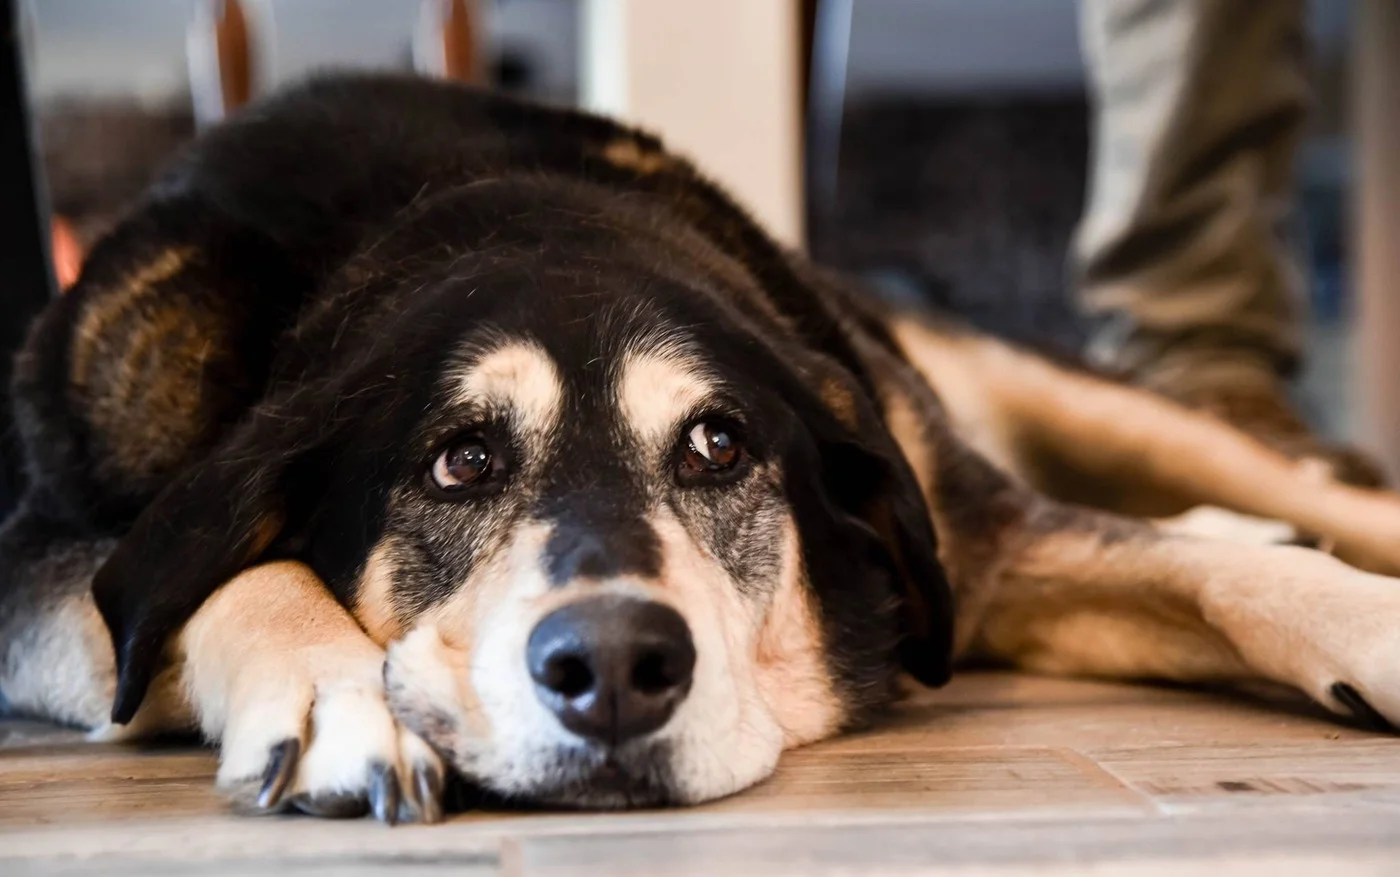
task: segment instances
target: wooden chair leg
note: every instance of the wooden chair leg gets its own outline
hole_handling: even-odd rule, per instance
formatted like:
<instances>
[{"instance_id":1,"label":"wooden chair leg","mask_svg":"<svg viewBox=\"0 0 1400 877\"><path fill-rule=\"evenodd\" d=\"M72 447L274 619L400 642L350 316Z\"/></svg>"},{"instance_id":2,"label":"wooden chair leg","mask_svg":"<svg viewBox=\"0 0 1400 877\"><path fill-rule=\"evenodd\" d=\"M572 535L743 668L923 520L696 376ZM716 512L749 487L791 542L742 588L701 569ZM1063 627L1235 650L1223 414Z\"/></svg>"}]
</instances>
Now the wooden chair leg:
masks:
<instances>
[{"instance_id":1,"label":"wooden chair leg","mask_svg":"<svg viewBox=\"0 0 1400 877\"><path fill-rule=\"evenodd\" d=\"M240 0L201 0L196 6L187 44L192 96L197 121L202 127L216 123L252 100L257 95L256 63L260 46L254 24Z\"/></svg>"},{"instance_id":2,"label":"wooden chair leg","mask_svg":"<svg viewBox=\"0 0 1400 877\"><path fill-rule=\"evenodd\" d=\"M1400 190L1400 105L1395 88L1400 72L1400 9L1393 0L1364 0L1357 5L1353 114L1357 121L1357 179L1362 183L1355 187L1354 257L1357 298L1357 352L1353 386L1358 406L1363 446L1377 454L1392 477L1400 476L1400 348L1394 340L1400 328Z\"/></svg>"},{"instance_id":3,"label":"wooden chair leg","mask_svg":"<svg viewBox=\"0 0 1400 877\"><path fill-rule=\"evenodd\" d=\"M414 67L420 73L483 86L487 84L485 41L485 29L478 0L422 0L413 48Z\"/></svg>"}]
</instances>

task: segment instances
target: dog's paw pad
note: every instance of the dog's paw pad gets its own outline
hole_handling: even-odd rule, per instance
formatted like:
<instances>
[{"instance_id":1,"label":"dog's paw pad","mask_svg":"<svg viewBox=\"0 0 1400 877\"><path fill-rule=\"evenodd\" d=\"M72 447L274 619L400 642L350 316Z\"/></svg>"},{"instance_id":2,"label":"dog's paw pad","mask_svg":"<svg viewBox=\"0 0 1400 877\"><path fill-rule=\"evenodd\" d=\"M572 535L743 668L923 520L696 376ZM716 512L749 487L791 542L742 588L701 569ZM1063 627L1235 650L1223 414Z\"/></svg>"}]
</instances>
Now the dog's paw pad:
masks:
<instances>
[{"instance_id":1,"label":"dog's paw pad","mask_svg":"<svg viewBox=\"0 0 1400 877\"><path fill-rule=\"evenodd\" d=\"M347 819L363 817L370 809L365 796L361 793L349 792L331 792L319 794L299 793L290 798L290 803L297 811L315 817L333 819Z\"/></svg>"},{"instance_id":2,"label":"dog's paw pad","mask_svg":"<svg viewBox=\"0 0 1400 877\"><path fill-rule=\"evenodd\" d=\"M1330 690L1332 697L1348 711L1362 725L1370 730L1392 732L1396 731L1396 727L1368 702L1352 685L1342 682L1333 683Z\"/></svg>"}]
</instances>

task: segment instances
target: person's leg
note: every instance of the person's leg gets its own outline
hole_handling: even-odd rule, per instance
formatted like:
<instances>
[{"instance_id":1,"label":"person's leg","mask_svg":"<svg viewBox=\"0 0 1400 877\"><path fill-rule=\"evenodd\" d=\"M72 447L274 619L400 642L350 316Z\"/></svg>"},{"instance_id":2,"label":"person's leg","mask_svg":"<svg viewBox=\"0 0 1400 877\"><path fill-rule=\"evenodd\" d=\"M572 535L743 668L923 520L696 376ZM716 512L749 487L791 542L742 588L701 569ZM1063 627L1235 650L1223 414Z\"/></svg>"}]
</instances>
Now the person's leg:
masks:
<instances>
[{"instance_id":1,"label":"person's leg","mask_svg":"<svg viewBox=\"0 0 1400 877\"><path fill-rule=\"evenodd\" d=\"M1090 347L1091 358L1185 404L1209 410L1296 456L1315 454L1336 461L1342 477L1369 482L1376 476L1354 455L1322 447L1288 405L1284 384L1300 360L1305 281L1302 265L1285 229L1292 213L1294 158L1310 106L1304 1L1296 0L1081 0L1083 40L1095 103L1094 153L1088 205L1076 239L1072 268L1086 312L1104 320Z\"/></svg>"}]
</instances>

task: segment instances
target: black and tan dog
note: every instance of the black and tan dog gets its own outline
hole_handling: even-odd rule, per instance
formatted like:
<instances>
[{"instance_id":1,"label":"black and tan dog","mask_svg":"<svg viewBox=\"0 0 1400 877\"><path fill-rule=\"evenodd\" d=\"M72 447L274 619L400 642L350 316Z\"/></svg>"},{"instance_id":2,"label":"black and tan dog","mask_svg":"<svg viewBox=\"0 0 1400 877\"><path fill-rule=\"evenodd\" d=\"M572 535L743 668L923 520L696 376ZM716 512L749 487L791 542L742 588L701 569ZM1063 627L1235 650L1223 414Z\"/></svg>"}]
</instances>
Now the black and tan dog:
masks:
<instances>
[{"instance_id":1,"label":"black and tan dog","mask_svg":"<svg viewBox=\"0 0 1400 877\"><path fill-rule=\"evenodd\" d=\"M716 188L650 137L592 117L527 106L447 85L391 78L330 78L285 93L201 138L93 254L78 285L39 320L19 361L14 396L33 482L26 503L0 534L0 688L11 709L122 735L196 726L221 746L220 784L237 800L261 808L427 820L438 817L445 768L512 800L594 807L696 802L741 790L770 774L783 751L865 722L896 697L899 672L939 685L957 660L986 657L1057 674L1287 682L1339 713L1400 720L1400 582L1374 574L1400 572L1400 498L1336 484L1315 461L1290 461L1202 415L947 325L886 315L844 281L779 248ZM1282 544L1271 520L1320 537L1339 555Z\"/></svg>"}]
</instances>

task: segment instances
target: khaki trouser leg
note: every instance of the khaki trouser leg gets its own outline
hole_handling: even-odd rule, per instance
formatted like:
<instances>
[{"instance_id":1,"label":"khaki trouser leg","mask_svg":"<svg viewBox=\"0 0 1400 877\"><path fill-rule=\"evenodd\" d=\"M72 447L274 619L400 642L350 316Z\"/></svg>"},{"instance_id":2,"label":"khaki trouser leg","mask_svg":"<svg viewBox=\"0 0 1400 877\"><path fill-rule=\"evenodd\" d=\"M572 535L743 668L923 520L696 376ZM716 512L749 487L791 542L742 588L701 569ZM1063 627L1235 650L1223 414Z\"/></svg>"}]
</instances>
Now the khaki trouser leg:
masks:
<instances>
[{"instance_id":1,"label":"khaki trouser leg","mask_svg":"<svg viewBox=\"0 0 1400 877\"><path fill-rule=\"evenodd\" d=\"M1218 366L1233 358L1287 373L1299 358L1304 276L1285 231L1290 215L1294 157L1310 104L1303 0L1081 0L1083 39L1097 109L1088 207L1076 238L1072 267L1084 307L1091 315L1110 318L1089 351L1098 361L1133 372L1196 349Z\"/></svg>"}]
</instances>

